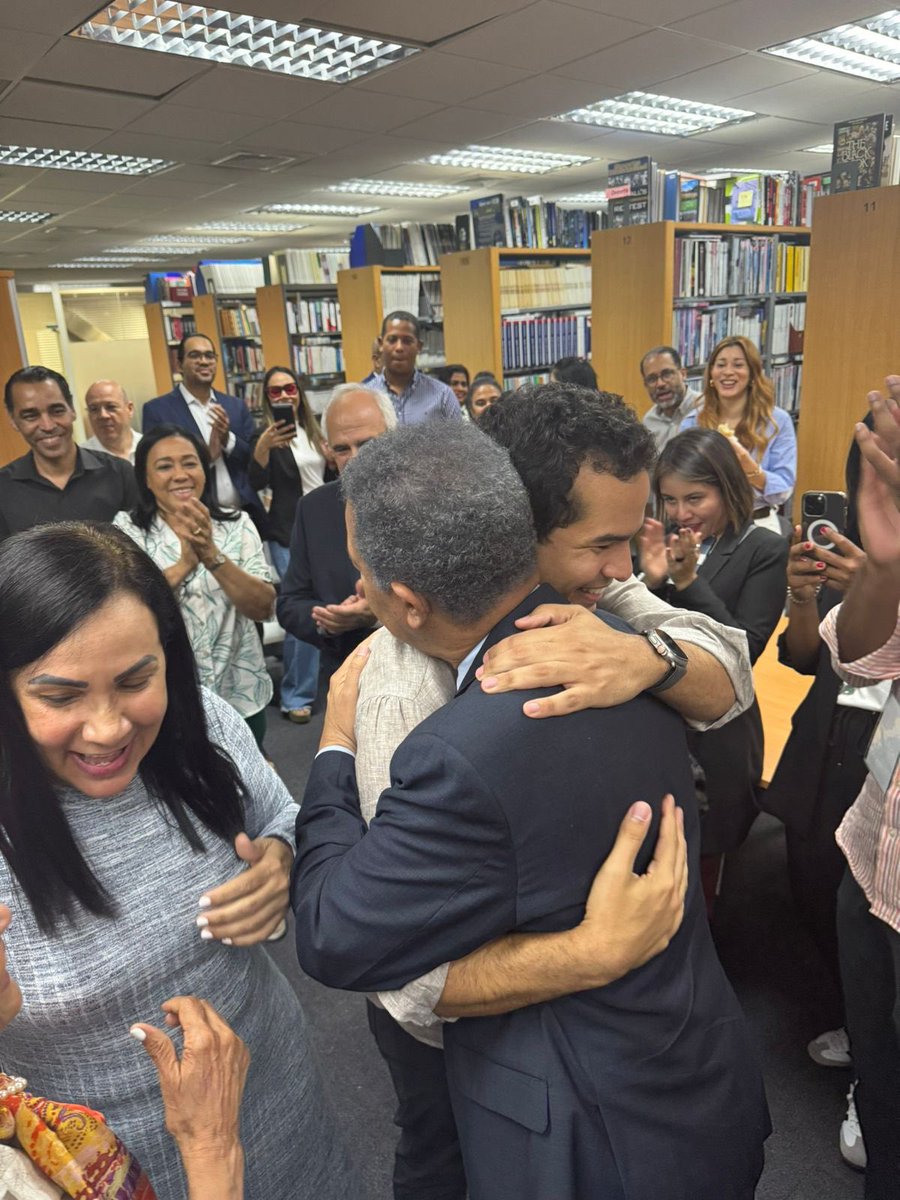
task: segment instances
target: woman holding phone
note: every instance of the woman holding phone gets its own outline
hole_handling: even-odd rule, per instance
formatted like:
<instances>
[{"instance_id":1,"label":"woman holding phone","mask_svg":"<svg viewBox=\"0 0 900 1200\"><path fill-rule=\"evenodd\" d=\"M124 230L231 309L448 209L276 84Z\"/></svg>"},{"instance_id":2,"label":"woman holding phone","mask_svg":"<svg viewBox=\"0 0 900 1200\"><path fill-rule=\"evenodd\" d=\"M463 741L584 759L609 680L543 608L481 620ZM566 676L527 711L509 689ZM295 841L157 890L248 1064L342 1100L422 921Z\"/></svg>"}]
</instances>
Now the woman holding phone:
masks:
<instances>
[{"instance_id":1,"label":"woman holding phone","mask_svg":"<svg viewBox=\"0 0 900 1200\"><path fill-rule=\"evenodd\" d=\"M271 502L267 516L268 547L272 562L280 577L284 577L288 567L290 541L296 507L300 497L325 482L327 466L320 430L294 371L284 367L273 367L266 373L263 383L263 408L266 424L252 443L248 477L256 490L271 489ZM298 724L308 723L317 690L319 654L316 648L286 633L283 646L283 673L280 692L280 705L283 718Z\"/></svg>"}]
</instances>

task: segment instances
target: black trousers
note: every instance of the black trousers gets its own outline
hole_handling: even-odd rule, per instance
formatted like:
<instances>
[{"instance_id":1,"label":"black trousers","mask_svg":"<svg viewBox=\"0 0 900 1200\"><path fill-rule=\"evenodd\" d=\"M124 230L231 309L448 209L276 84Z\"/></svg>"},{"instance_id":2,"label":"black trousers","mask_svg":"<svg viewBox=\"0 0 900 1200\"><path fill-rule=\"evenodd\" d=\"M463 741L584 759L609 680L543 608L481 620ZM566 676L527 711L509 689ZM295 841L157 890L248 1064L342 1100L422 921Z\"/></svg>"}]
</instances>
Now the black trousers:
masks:
<instances>
[{"instance_id":1,"label":"black trousers","mask_svg":"<svg viewBox=\"0 0 900 1200\"><path fill-rule=\"evenodd\" d=\"M379 1050L389 1068L398 1101L394 1122L400 1130L393 1175L395 1200L465 1200L467 1188L455 1120L450 1102L443 1051L420 1042L404 1031L387 1011L367 1002L368 1022Z\"/></svg>"},{"instance_id":2,"label":"black trousers","mask_svg":"<svg viewBox=\"0 0 900 1200\"><path fill-rule=\"evenodd\" d=\"M846 1012L854 1066L859 1079L855 1098L868 1159L864 1196L868 1200L896 1200L900 1193L900 933L869 911L869 903L848 868L839 889L837 911L838 934Z\"/></svg>"}]
</instances>

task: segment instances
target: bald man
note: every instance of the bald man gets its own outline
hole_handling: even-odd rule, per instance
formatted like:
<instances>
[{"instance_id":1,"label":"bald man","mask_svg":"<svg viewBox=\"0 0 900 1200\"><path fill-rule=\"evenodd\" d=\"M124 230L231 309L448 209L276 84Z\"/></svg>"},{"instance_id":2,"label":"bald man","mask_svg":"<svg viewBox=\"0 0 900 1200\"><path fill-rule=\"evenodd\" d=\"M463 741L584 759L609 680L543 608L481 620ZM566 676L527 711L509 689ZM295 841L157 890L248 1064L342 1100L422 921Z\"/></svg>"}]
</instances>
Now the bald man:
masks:
<instances>
[{"instance_id":1,"label":"bald man","mask_svg":"<svg viewBox=\"0 0 900 1200\"><path fill-rule=\"evenodd\" d=\"M93 435L82 444L89 449L105 452L134 464L135 451L141 438L132 425L134 406L127 396L124 387L114 380L98 380L91 384L85 395L85 404Z\"/></svg>"}]
</instances>

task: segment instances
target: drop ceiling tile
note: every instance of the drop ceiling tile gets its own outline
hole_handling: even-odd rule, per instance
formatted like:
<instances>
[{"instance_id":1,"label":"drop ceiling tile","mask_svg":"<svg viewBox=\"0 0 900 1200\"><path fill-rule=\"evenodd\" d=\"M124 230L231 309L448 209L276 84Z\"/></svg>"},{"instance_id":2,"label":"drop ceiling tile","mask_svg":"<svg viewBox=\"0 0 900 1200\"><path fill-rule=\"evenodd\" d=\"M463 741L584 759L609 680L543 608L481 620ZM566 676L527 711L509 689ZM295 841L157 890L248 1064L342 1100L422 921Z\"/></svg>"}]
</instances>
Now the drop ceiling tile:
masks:
<instances>
[{"instance_id":1,"label":"drop ceiling tile","mask_svg":"<svg viewBox=\"0 0 900 1200\"><path fill-rule=\"evenodd\" d=\"M304 15L309 21L317 20L343 28L365 31L390 39L428 43L450 36L494 17L526 7L528 0L455 0L449 4L423 3L419 0L382 0L375 6L368 0L313 0L304 6ZM281 8L297 11L293 0L281 0ZM271 0L263 0L267 9L271 9Z\"/></svg>"},{"instance_id":2,"label":"drop ceiling tile","mask_svg":"<svg viewBox=\"0 0 900 1200\"><path fill-rule=\"evenodd\" d=\"M154 102L149 98L143 98L26 80L19 83L0 103L0 115L31 120L40 120L78 126L83 125L106 129L118 129L144 114Z\"/></svg>"},{"instance_id":3,"label":"drop ceiling tile","mask_svg":"<svg viewBox=\"0 0 900 1200\"><path fill-rule=\"evenodd\" d=\"M815 75L816 70L776 58L758 54L745 54L677 77L666 82L666 92L671 96L700 102L725 103L734 98L755 91ZM749 101L736 107L755 108Z\"/></svg>"},{"instance_id":4,"label":"drop ceiling tile","mask_svg":"<svg viewBox=\"0 0 900 1200\"><path fill-rule=\"evenodd\" d=\"M81 150L92 148L101 139L109 135L109 131L101 128L72 126L0 116L0 143L23 146Z\"/></svg>"},{"instance_id":5,"label":"drop ceiling tile","mask_svg":"<svg viewBox=\"0 0 900 1200\"><path fill-rule=\"evenodd\" d=\"M750 50L754 50L830 27L866 15L871 11L881 11L876 4L870 8L853 0L792 0L788 3L768 2L762 14L759 6L747 4L745 0L734 0L709 12L668 23L675 29Z\"/></svg>"},{"instance_id":6,"label":"drop ceiling tile","mask_svg":"<svg viewBox=\"0 0 900 1200\"><path fill-rule=\"evenodd\" d=\"M616 94L614 89L599 89L597 84L545 73L496 90L477 98L471 106L483 110L505 113L527 119L550 117Z\"/></svg>"},{"instance_id":7,"label":"drop ceiling tile","mask_svg":"<svg viewBox=\"0 0 900 1200\"><path fill-rule=\"evenodd\" d=\"M28 73L29 77L52 82L109 89L119 92L161 97L177 86L210 70L208 62L145 50L102 44L74 38L62 38Z\"/></svg>"},{"instance_id":8,"label":"drop ceiling tile","mask_svg":"<svg viewBox=\"0 0 900 1200\"><path fill-rule=\"evenodd\" d=\"M860 104L867 102L873 91L870 81L854 80L828 72L818 72L812 76L751 92L735 101L740 105L769 115L821 122L832 122L867 114L860 111ZM881 104L872 111L884 111L884 103L888 98L890 89L880 89L882 96Z\"/></svg>"},{"instance_id":9,"label":"drop ceiling tile","mask_svg":"<svg viewBox=\"0 0 900 1200\"><path fill-rule=\"evenodd\" d=\"M652 27L670 24L674 21L719 7L723 0L565 0L566 3L601 14L621 17L636 21Z\"/></svg>"},{"instance_id":10,"label":"drop ceiling tile","mask_svg":"<svg viewBox=\"0 0 900 1200\"><path fill-rule=\"evenodd\" d=\"M316 124L363 131L382 132L437 111L442 107L439 103L418 99L408 98L401 101L396 97L353 87L342 87L326 98L303 110L294 120L307 121Z\"/></svg>"},{"instance_id":11,"label":"drop ceiling tile","mask_svg":"<svg viewBox=\"0 0 900 1200\"><path fill-rule=\"evenodd\" d=\"M386 69L366 79L365 84L366 92L379 91L396 97L407 97L450 104L460 103L497 88L511 84L528 77L532 72L493 62L489 67L481 60L434 52L426 52Z\"/></svg>"},{"instance_id":12,"label":"drop ceiling tile","mask_svg":"<svg viewBox=\"0 0 900 1200\"><path fill-rule=\"evenodd\" d=\"M225 120L222 114L213 112L209 109L192 107L177 100L173 100L157 105L150 111L130 123L129 131L164 136L187 137L213 143L226 143L252 133L268 124L264 117L230 113Z\"/></svg>"},{"instance_id":13,"label":"drop ceiling tile","mask_svg":"<svg viewBox=\"0 0 900 1200\"><path fill-rule=\"evenodd\" d=\"M332 149L339 149L360 140L363 132L315 125L303 122L285 121L276 121L239 140L239 147L288 155L325 153Z\"/></svg>"},{"instance_id":14,"label":"drop ceiling tile","mask_svg":"<svg viewBox=\"0 0 900 1200\"><path fill-rule=\"evenodd\" d=\"M3 23L15 29L43 32L51 32L62 35L83 22L96 12L100 5L94 0L28 0L28 3L11 3L4 6Z\"/></svg>"},{"instance_id":15,"label":"drop ceiling tile","mask_svg":"<svg viewBox=\"0 0 900 1200\"><path fill-rule=\"evenodd\" d=\"M727 45L697 37L689 37L658 28L621 44L584 57L559 69L557 73L568 78L587 80L622 91L643 90L665 92L657 84L692 69L696 69L737 57L739 51Z\"/></svg>"},{"instance_id":16,"label":"drop ceiling tile","mask_svg":"<svg viewBox=\"0 0 900 1200\"><path fill-rule=\"evenodd\" d=\"M484 111L476 108L448 107L398 127L392 131L396 137L438 138L455 142L460 145L477 144L502 131L526 123L526 118L520 115Z\"/></svg>"},{"instance_id":17,"label":"drop ceiling tile","mask_svg":"<svg viewBox=\"0 0 900 1200\"><path fill-rule=\"evenodd\" d=\"M292 78L262 71L217 65L200 78L188 83L177 92L177 100L192 106L209 109L220 115L222 122L227 123L227 113L238 113L263 117L271 121L280 119L331 95L339 85L299 78Z\"/></svg>"},{"instance_id":18,"label":"drop ceiling tile","mask_svg":"<svg viewBox=\"0 0 900 1200\"><path fill-rule=\"evenodd\" d=\"M503 145L514 148L595 156L597 148L609 131L597 127L549 120L544 120L530 123L485 140L485 145Z\"/></svg>"},{"instance_id":19,"label":"drop ceiling tile","mask_svg":"<svg viewBox=\"0 0 900 1200\"><path fill-rule=\"evenodd\" d=\"M224 174L220 172L218 183L198 183L179 179L176 174L163 173L162 175L139 180L133 183L127 190L127 195L137 197L152 196L167 197L174 201L193 199L200 199L209 194L228 190L232 186L228 178L235 173Z\"/></svg>"},{"instance_id":20,"label":"drop ceiling tile","mask_svg":"<svg viewBox=\"0 0 900 1200\"><path fill-rule=\"evenodd\" d=\"M496 62L536 72L550 70L644 32L646 26L616 17L604 17L551 0L538 0L525 11L493 20L471 32L449 40L441 46L443 51L492 63Z\"/></svg>"},{"instance_id":21,"label":"drop ceiling tile","mask_svg":"<svg viewBox=\"0 0 900 1200\"><path fill-rule=\"evenodd\" d=\"M208 164L222 153L222 146L203 140L161 136L124 129L111 134L106 133L102 141L93 148L104 152L137 155L165 159L180 163Z\"/></svg>"},{"instance_id":22,"label":"drop ceiling tile","mask_svg":"<svg viewBox=\"0 0 900 1200\"><path fill-rule=\"evenodd\" d=\"M775 117L764 116L742 123L715 130L715 141L725 146L758 156L767 152L788 151L830 140L832 132L831 125L803 122Z\"/></svg>"},{"instance_id":23,"label":"drop ceiling tile","mask_svg":"<svg viewBox=\"0 0 900 1200\"><path fill-rule=\"evenodd\" d=\"M43 33L29 32L4 27L0 32L0 77L7 79L17 79L32 70L52 47L56 39ZM2 20L6 25L6 16L5 11Z\"/></svg>"}]
</instances>

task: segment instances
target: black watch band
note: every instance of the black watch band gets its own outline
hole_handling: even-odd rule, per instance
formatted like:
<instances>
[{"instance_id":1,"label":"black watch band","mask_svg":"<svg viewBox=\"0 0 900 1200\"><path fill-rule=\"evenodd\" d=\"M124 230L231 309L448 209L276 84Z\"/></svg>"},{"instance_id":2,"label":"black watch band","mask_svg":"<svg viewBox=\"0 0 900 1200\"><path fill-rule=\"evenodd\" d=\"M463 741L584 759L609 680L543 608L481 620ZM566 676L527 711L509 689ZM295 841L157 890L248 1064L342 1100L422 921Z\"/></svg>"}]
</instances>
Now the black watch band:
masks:
<instances>
[{"instance_id":1,"label":"black watch band","mask_svg":"<svg viewBox=\"0 0 900 1200\"><path fill-rule=\"evenodd\" d=\"M686 655L668 634L660 630L648 630L641 635L647 640L655 652L667 663L669 668L667 673L660 682L645 690L650 694L658 694L669 689L679 683L686 673L688 662Z\"/></svg>"}]
</instances>

